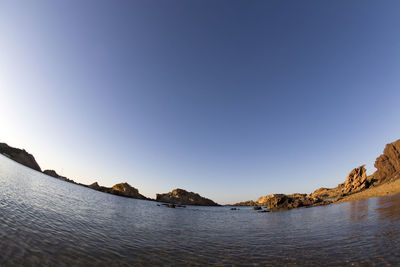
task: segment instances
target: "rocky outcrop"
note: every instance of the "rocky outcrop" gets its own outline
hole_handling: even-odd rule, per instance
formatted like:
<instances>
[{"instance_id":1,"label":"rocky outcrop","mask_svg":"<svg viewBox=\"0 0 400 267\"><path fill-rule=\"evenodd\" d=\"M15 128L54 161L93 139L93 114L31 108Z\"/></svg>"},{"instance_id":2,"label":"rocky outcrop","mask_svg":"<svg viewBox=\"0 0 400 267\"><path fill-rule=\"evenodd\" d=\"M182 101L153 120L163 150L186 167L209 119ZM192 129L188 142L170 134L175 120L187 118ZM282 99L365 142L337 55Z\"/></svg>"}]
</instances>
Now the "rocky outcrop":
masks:
<instances>
[{"instance_id":1,"label":"rocky outcrop","mask_svg":"<svg viewBox=\"0 0 400 267\"><path fill-rule=\"evenodd\" d=\"M367 176L366 172L365 165L363 165L359 167L352 170L348 175L343 185L338 185L342 187L341 188L342 193L345 194L354 193L362 190L368 188L369 184L367 180Z\"/></svg>"},{"instance_id":2,"label":"rocky outcrop","mask_svg":"<svg viewBox=\"0 0 400 267\"><path fill-rule=\"evenodd\" d=\"M61 180L68 182L75 183L73 180L66 177L62 176L58 174L57 173L56 171L52 170L44 170L43 173L45 174Z\"/></svg>"},{"instance_id":3,"label":"rocky outcrop","mask_svg":"<svg viewBox=\"0 0 400 267\"><path fill-rule=\"evenodd\" d=\"M257 201L259 205L265 205L268 209L273 210L277 210L297 208L302 207L311 206L316 204L322 202L322 199L305 194L301 194L295 193L297 194L284 195L286 194L273 194L261 197Z\"/></svg>"},{"instance_id":4,"label":"rocky outcrop","mask_svg":"<svg viewBox=\"0 0 400 267\"><path fill-rule=\"evenodd\" d=\"M320 188L314 191L310 196L314 198L326 199L330 199L335 198L339 195L341 194L341 188L337 187L335 188Z\"/></svg>"},{"instance_id":5,"label":"rocky outcrop","mask_svg":"<svg viewBox=\"0 0 400 267\"><path fill-rule=\"evenodd\" d=\"M139 193L138 189L135 188L131 186L127 183L121 183L117 184L110 188L108 187L101 186L96 182L92 183L94 184L88 185L89 188L106 193L127 197L139 199L145 199L143 200L149 199Z\"/></svg>"},{"instance_id":6,"label":"rocky outcrop","mask_svg":"<svg viewBox=\"0 0 400 267\"><path fill-rule=\"evenodd\" d=\"M97 182L95 182L90 185L88 185L88 187L93 189L96 190L100 190L100 188L101 188Z\"/></svg>"},{"instance_id":7,"label":"rocky outcrop","mask_svg":"<svg viewBox=\"0 0 400 267\"><path fill-rule=\"evenodd\" d=\"M400 174L400 139L392 143L387 144L384 150L382 155L377 158L374 165L377 170L372 176L379 181L380 183L394 178L398 178Z\"/></svg>"},{"instance_id":8,"label":"rocky outcrop","mask_svg":"<svg viewBox=\"0 0 400 267\"><path fill-rule=\"evenodd\" d=\"M257 206L260 204L252 200L248 200L250 201L245 201L234 204L232 205L235 206Z\"/></svg>"},{"instance_id":9,"label":"rocky outcrop","mask_svg":"<svg viewBox=\"0 0 400 267\"><path fill-rule=\"evenodd\" d=\"M112 188L113 192L119 195L135 198L144 199L146 199L147 198L140 194L139 193L138 189L135 188L131 186L127 183L121 183L114 185Z\"/></svg>"},{"instance_id":10,"label":"rocky outcrop","mask_svg":"<svg viewBox=\"0 0 400 267\"><path fill-rule=\"evenodd\" d=\"M170 203L174 204L189 205L211 206L219 206L218 204L211 200L200 196L199 194L193 192L189 192L185 190L181 189L176 189L168 193L162 194L157 194L156 197L156 201Z\"/></svg>"},{"instance_id":11,"label":"rocky outcrop","mask_svg":"<svg viewBox=\"0 0 400 267\"><path fill-rule=\"evenodd\" d=\"M0 153L13 160L21 164L38 171L41 172L41 168L40 167L33 156L23 149L22 150L17 148L11 147L4 143L0 143Z\"/></svg>"}]
</instances>

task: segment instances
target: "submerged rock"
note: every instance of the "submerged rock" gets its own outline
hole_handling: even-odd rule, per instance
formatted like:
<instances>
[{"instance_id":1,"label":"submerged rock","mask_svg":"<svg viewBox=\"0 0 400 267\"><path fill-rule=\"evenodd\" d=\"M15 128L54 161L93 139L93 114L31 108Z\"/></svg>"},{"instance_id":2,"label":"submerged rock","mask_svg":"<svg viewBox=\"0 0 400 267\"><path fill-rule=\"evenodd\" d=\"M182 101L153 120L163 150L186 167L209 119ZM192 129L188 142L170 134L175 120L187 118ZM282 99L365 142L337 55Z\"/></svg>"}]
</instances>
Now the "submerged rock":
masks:
<instances>
[{"instance_id":1,"label":"submerged rock","mask_svg":"<svg viewBox=\"0 0 400 267\"><path fill-rule=\"evenodd\" d=\"M40 167L33 156L23 149L22 150L20 149L8 146L6 143L0 143L0 153L13 160L25 166L41 172L41 168Z\"/></svg>"},{"instance_id":2,"label":"submerged rock","mask_svg":"<svg viewBox=\"0 0 400 267\"><path fill-rule=\"evenodd\" d=\"M190 205L211 206L219 206L218 204L211 200L207 198L205 198L196 193L187 191L182 189L176 189L168 193L162 194L157 194L156 197L156 201L164 202L168 203L177 204Z\"/></svg>"}]
</instances>

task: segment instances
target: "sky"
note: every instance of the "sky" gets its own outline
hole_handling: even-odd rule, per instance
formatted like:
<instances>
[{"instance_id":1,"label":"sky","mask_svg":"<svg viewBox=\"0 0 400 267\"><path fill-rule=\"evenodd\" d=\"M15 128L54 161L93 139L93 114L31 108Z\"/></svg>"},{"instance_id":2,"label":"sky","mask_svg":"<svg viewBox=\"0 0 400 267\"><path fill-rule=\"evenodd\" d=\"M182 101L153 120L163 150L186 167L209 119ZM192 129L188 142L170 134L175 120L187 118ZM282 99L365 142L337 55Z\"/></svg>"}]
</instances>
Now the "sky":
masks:
<instances>
[{"instance_id":1,"label":"sky","mask_svg":"<svg viewBox=\"0 0 400 267\"><path fill-rule=\"evenodd\" d=\"M196 192L223 204L255 199L271 193L309 193L320 187L333 187L342 182L353 168L366 164L368 173L373 173L375 160L382 152L385 144L400 139L400 1L319 1L197 1L176 0L116 1L87 0L83 1L16 1L0 0L0 142L32 152L42 169L54 169L60 174L86 184L97 183L107 186L126 181L148 197L178 188Z\"/></svg>"}]
</instances>

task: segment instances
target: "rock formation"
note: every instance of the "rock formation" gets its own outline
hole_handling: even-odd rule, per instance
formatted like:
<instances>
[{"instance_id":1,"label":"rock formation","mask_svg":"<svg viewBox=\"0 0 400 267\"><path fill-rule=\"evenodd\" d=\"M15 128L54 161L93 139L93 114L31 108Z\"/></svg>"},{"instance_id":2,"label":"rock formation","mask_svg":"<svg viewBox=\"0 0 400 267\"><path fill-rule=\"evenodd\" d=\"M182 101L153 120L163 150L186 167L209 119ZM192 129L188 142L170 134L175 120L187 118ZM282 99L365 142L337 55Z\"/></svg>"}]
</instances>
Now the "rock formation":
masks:
<instances>
[{"instance_id":1,"label":"rock formation","mask_svg":"<svg viewBox=\"0 0 400 267\"><path fill-rule=\"evenodd\" d=\"M369 184L367 180L365 165L363 165L359 167L352 170L348 175L344 183L345 184L340 185L342 193L345 194L354 193L362 190L368 188Z\"/></svg>"},{"instance_id":2,"label":"rock formation","mask_svg":"<svg viewBox=\"0 0 400 267\"><path fill-rule=\"evenodd\" d=\"M301 194L295 193L297 194L284 195L286 194L273 194L262 197L260 197L257 201L259 205L265 205L268 209L272 210L287 209L310 206L323 201L320 198L312 197L306 194Z\"/></svg>"},{"instance_id":3,"label":"rock formation","mask_svg":"<svg viewBox=\"0 0 400 267\"><path fill-rule=\"evenodd\" d=\"M68 182L75 183L73 180L66 177L62 176L58 174L57 173L56 171L52 170L44 170L43 173L45 174L61 180Z\"/></svg>"},{"instance_id":4,"label":"rock formation","mask_svg":"<svg viewBox=\"0 0 400 267\"><path fill-rule=\"evenodd\" d=\"M392 143L387 144L384 150L382 155L377 158L374 165L377 170L373 175L374 178L378 180L379 183L383 182L387 180L395 178L396 180L400 174L400 139Z\"/></svg>"},{"instance_id":5,"label":"rock formation","mask_svg":"<svg viewBox=\"0 0 400 267\"><path fill-rule=\"evenodd\" d=\"M11 147L4 143L0 143L0 153L13 160L21 164L38 171L41 172L41 168L40 167L33 156L23 149L23 150L16 148Z\"/></svg>"},{"instance_id":6,"label":"rock formation","mask_svg":"<svg viewBox=\"0 0 400 267\"><path fill-rule=\"evenodd\" d=\"M176 189L168 193L162 194L157 194L156 199L156 201L170 203L174 204L189 205L211 206L219 206L218 204L211 200L200 196L199 194L191 192L181 189Z\"/></svg>"},{"instance_id":7,"label":"rock formation","mask_svg":"<svg viewBox=\"0 0 400 267\"><path fill-rule=\"evenodd\" d=\"M235 206L257 206L260 204L252 200L248 200L250 201L245 201L234 204L232 205Z\"/></svg>"},{"instance_id":8,"label":"rock formation","mask_svg":"<svg viewBox=\"0 0 400 267\"><path fill-rule=\"evenodd\" d=\"M131 186L127 183L121 183L117 184L110 188L108 187L101 186L96 182L92 183L94 184L88 185L89 188L106 193L127 197L139 199L149 199L139 193L138 189L135 188Z\"/></svg>"}]
</instances>

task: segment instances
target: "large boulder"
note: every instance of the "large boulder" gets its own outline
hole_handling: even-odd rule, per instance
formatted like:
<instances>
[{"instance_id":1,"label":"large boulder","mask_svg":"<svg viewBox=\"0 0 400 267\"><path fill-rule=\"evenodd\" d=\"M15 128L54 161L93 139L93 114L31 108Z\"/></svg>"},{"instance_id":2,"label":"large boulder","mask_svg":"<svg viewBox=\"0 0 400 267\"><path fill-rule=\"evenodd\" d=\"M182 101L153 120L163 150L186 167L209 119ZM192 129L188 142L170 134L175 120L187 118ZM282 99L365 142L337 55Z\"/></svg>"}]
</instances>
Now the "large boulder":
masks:
<instances>
[{"instance_id":1,"label":"large boulder","mask_svg":"<svg viewBox=\"0 0 400 267\"><path fill-rule=\"evenodd\" d=\"M41 168L40 167L33 156L23 149L22 150L17 148L11 147L4 143L0 143L0 153L9 158L25 166L38 171L41 172Z\"/></svg>"},{"instance_id":2,"label":"large boulder","mask_svg":"<svg viewBox=\"0 0 400 267\"><path fill-rule=\"evenodd\" d=\"M218 204L211 200L203 197L196 193L187 191L182 189L176 189L168 193L160 194L156 194L156 201L164 202L168 203L186 205L190 205L211 206L218 206Z\"/></svg>"},{"instance_id":3,"label":"large boulder","mask_svg":"<svg viewBox=\"0 0 400 267\"><path fill-rule=\"evenodd\" d=\"M393 178L397 178L400 174L400 139L392 143L387 144L384 150L382 155L377 158L374 165L377 170L372 176L380 182L388 180Z\"/></svg>"},{"instance_id":4,"label":"large boulder","mask_svg":"<svg viewBox=\"0 0 400 267\"><path fill-rule=\"evenodd\" d=\"M367 176L366 172L365 165L363 165L359 167L352 170L348 175L344 183L344 184L338 186L341 186L341 190L343 194L347 194L357 192L362 190L368 188L369 184L367 180Z\"/></svg>"}]
</instances>

